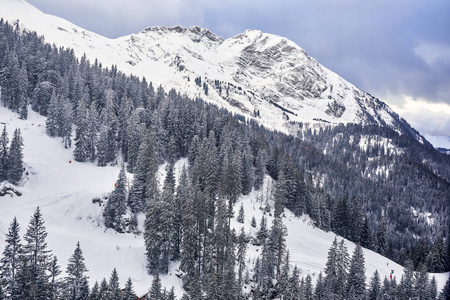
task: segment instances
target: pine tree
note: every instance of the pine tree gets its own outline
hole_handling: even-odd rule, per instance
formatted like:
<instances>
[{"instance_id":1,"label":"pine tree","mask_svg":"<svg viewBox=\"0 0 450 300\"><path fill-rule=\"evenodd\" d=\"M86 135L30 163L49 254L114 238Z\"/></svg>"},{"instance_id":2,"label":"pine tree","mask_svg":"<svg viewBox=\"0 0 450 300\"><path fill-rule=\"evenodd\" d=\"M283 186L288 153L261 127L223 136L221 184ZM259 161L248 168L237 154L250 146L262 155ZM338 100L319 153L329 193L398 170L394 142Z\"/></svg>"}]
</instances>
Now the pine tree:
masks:
<instances>
[{"instance_id":1,"label":"pine tree","mask_svg":"<svg viewBox=\"0 0 450 300\"><path fill-rule=\"evenodd\" d=\"M119 279L118 274L115 268L114 268L111 274L108 285L108 289L109 295L108 299L111 300L121 300L121 291L119 283Z\"/></svg>"},{"instance_id":2,"label":"pine tree","mask_svg":"<svg viewBox=\"0 0 450 300\"><path fill-rule=\"evenodd\" d=\"M404 268L404 273L401 279L399 286L399 292L405 300L406 299L412 299L415 293L414 278L413 264L412 261L408 260L405 265Z\"/></svg>"},{"instance_id":3,"label":"pine tree","mask_svg":"<svg viewBox=\"0 0 450 300\"><path fill-rule=\"evenodd\" d=\"M155 196L158 192L156 177L156 173L158 169L158 162L154 136L151 127L146 133L139 148L138 156L136 162L136 166L134 169L135 174L128 201L128 205L132 212L139 212L143 211L146 205L146 199L149 199Z\"/></svg>"},{"instance_id":4,"label":"pine tree","mask_svg":"<svg viewBox=\"0 0 450 300\"><path fill-rule=\"evenodd\" d=\"M155 300L162 300L161 281L157 272L154 276L149 294L150 299Z\"/></svg>"},{"instance_id":5,"label":"pine tree","mask_svg":"<svg viewBox=\"0 0 450 300\"><path fill-rule=\"evenodd\" d=\"M2 133L0 137L0 182L8 179L8 150L9 152L8 143L9 145L8 133L6 129L6 126L4 126Z\"/></svg>"},{"instance_id":6,"label":"pine tree","mask_svg":"<svg viewBox=\"0 0 450 300\"><path fill-rule=\"evenodd\" d=\"M98 282L99 281L96 281L91 291L89 296L89 300L100 300L100 288Z\"/></svg>"},{"instance_id":7,"label":"pine tree","mask_svg":"<svg viewBox=\"0 0 450 300\"><path fill-rule=\"evenodd\" d=\"M286 289L285 295L285 299L300 300L301 291L300 288L300 279L299 274L300 272L297 266L295 266L292 272L292 274L289 278Z\"/></svg>"},{"instance_id":8,"label":"pine tree","mask_svg":"<svg viewBox=\"0 0 450 300\"><path fill-rule=\"evenodd\" d=\"M430 300L436 300L437 298L438 293L437 292L437 282L435 276L433 276L430 282L429 297Z\"/></svg>"},{"instance_id":9,"label":"pine tree","mask_svg":"<svg viewBox=\"0 0 450 300\"><path fill-rule=\"evenodd\" d=\"M134 300L136 299L136 295L133 289L133 287L132 283L131 278L128 278L127 283L126 281L125 289L123 295L122 300Z\"/></svg>"},{"instance_id":10,"label":"pine tree","mask_svg":"<svg viewBox=\"0 0 450 300\"><path fill-rule=\"evenodd\" d=\"M377 300L379 295L381 292L381 283L378 271L376 270L371 278L369 286L368 296L369 300Z\"/></svg>"},{"instance_id":11,"label":"pine tree","mask_svg":"<svg viewBox=\"0 0 450 300\"><path fill-rule=\"evenodd\" d=\"M286 296L286 292L288 289L288 283L290 275L290 258L289 251L286 251L286 254L283 262L283 266L281 268L280 274L278 274L277 279L277 284L278 294L281 294Z\"/></svg>"},{"instance_id":12,"label":"pine tree","mask_svg":"<svg viewBox=\"0 0 450 300\"><path fill-rule=\"evenodd\" d=\"M365 293L366 289L365 282L366 279L365 274L365 261L363 252L362 247L358 244L355 249L351 260L346 289L348 294L352 288L353 289L354 295L359 298L364 298Z\"/></svg>"},{"instance_id":13,"label":"pine tree","mask_svg":"<svg viewBox=\"0 0 450 300\"><path fill-rule=\"evenodd\" d=\"M20 129L16 129L13 136L10 147L8 157L8 178L10 182L16 185L18 184L22 178L23 172L23 149L22 151L23 144L23 140L21 134Z\"/></svg>"},{"instance_id":14,"label":"pine tree","mask_svg":"<svg viewBox=\"0 0 450 300\"><path fill-rule=\"evenodd\" d=\"M450 299L450 278L448 278L439 296L439 300L446 300Z\"/></svg>"},{"instance_id":15,"label":"pine tree","mask_svg":"<svg viewBox=\"0 0 450 300\"><path fill-rule=\"evenodd\" d=\"M33 298L44 299L49 296L49 280L50 276L49 271L52 259L51 251L47 249L47 244L46 240L47 234L42 215L38 206L29 223L24 239L25 243L23 247L23 256L29 267L30 276L28 284L30 292Z\"/></svg>"},{"instance_id":16,"label":"pine tree","mask_svg":"<svg viewBox=\"0 0 450 300\"><path fill-rule=\"evenodd\" d=\"M121 168L116 186L112 193L110 195L106 204L103 212L105 225L107 228L111 228L119 232L123 232L125 228L124 227L123 215L126 213L127 193L127 182L124 165L122 163L122 168Z\"/></svg>"},{"instance_id":17,"label":"pine tree","mask_svg":"<svg viewBox=\"0 0 450 300\"><path fill-rule=\"evenodd\" d=\"M386 237L387 225L384 216L382 216L380 222L376 236L377 240L377 252L382 255L385 255L387 251L387 241Z\"/></svg>"},{"instance_id":18,"label":"pine tree","mask_svg":"<svg viewBox=\"0 0 450 300\"><path fill-rule=\"evenodd\" d=\"M198 249L199 239L199 225L196 216L197 209L195 201L196 196L189 184L188 186L188 198L187 198L184 206L182 238L181 243L181 256L180 269L185 272L185 273L182 279L183 286L186 290L190 290L195 278L195 275L197 271L196 267L196 263L199 253Z\"/></svg>"},{"instance_id":19,"label":"pine tree","mask_svg":"<svg viewBox=\"0 0 450 300\"><path fill-rule=\"evenodd\" d=\"M0 261L0 287L3 286L5 295L11 295L16 285L16 279L20 263L20 258L22 251L22 247L19 234L20 228L19 224L16 218L14 218L10 225L8 232L5 238L5 246L3 251L3 255Z\"/></svg>"},{"instance_id":20,"label":"pine tree","mask_svg":"<svg viewBox=\"0 0 450 300\"><path fill-rule=\"evenodd\" d=\"M347 280L348 272L347 274L348 264L348 253L343 240L338 244L336 237L328 253L328 259L326 265L325 274L325 284L328 290L334 294L340 297L344 297L345 292L345 287Z\"/></svg>"},{"instance_id":21,"label":"pine tree","mask_svg":"<svg viewBox=\"0 0 450 300\"><path fill-rule=\"evenodd\" d=\"M414 298L418 300L421 300L430 299L430 286L429 279L427 271L427 268L425 264L419 265L419 269L414 282L414 291L415 293Z\"/></svg>"},{"instance_id":22,"label":"pine tree","mask_svg":"<svg viewBox=\"0 0 450 300\"><path fill-rule=\"evenodd\" d=\"M55 300L60 299L61 295L61 282L59 278L58 280L58 277L61 273L61 269L59 265L58 266L58 261L56 256L53 256L53 259L50 268L50 299Z\"/></svg>"},{"instance_id":23,"label":"pine tree","mask_svg":"<svg viewBox=\"0 0 450 300\"><path fill-rule=\"evenodd\" d=\"M260 244L264 243L266 238L268 237L267 224L266 218L263 215L260 222L260 227L259 231L258 231L256 236L258 240L259 244Z\"/></svg>"},{"instance_id":24,"label":"pine tree","mask_svg":"<svg viewBox=\"0 0 450 300\"><path fill-rule=\"evenodd\" d=\"M102 300L109 300L110 298L110 289L108 283L104 277L100 285L99 294L99 299Z\"/></svg>"},{"instance_id":25,"label":"pine tree","mask_svg":"<svg viewBox=\"0 0 450 300\"><path fill-rule=\"evenodd\" d=\"M264 178L266 170L266 163L267 155L265 150L264 149L260 149L257 154L255 161L254 182L253 182L255 190L258 190L262 188L264 180Z\"/></svg>"},{"instance_id":26,"label":"pine tree","mask_svg":"<svg viewBox=\"0 0 450 300\"><path fill-rule=\"evenodd\" d=\"M244 223L244 208L242 202L241 204L238 215L236 220L238 221L236 222L243 223Z\"/></svg>"},{"instance_id":27,"label":"pine tree","mask_svg":"<svg viewBox=\"0 0 450 300\"><path fill-rule=\"evenodd\" d=\"M90 155L89 151L88 128L88 111L83 97L77 107L77 113L75 122L76 126L75 135L75 148L73 153L75 161L83 162L89 159Z\"/></svg>"},{"instance_id":28,"label":"pine tree","mask_svg":"<svg viewBox=\"0 0 450 300\"><path fill-rule=\"evenodd\" d=\"M66 271L67 275L65 279L65 296L69 299L76 299L80 298L82 288L84 280L87 279L85 273L88 271L85 265L84 261L84 257L78 241L73 254L69 259L69 263L68 263Z\"/></svg>"},{"instance_id":29,"label":"pine tree","mask_svg":"<svg viewBox=\"0 0 450 300\"><path fill-rule=\"evenodd\" d=\"M244 282L243 277L244 271L246 267L245 262L246 253L247 249L247 239L243 228L241 228L241 231L239 237L238 235L237 254L238 275L238 282L240 286L242 286Z\"/></svg>"},{"instance_id":30,"label":"pine tree","mask_svg":"<svg viewBox=\"0 0 450 300\"><path fill-rule=\"evenodd\" d=\"M29 84L28 80L27 69L25 63L23 62L21 68L19 72L19 80L17 83L18 87L17 104L17 109L19 113L21 119L27 119L28 115L28 92Z\"/></svg>"}]
</instances>

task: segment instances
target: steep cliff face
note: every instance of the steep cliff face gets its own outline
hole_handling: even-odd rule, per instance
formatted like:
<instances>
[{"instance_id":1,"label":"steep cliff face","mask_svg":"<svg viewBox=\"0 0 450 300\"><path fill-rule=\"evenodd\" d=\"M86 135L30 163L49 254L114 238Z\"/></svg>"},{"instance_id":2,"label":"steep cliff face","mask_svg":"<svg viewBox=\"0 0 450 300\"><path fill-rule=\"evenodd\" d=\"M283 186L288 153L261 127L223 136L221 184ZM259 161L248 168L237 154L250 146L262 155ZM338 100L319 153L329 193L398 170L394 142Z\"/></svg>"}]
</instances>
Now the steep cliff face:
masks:
<instances>
[{"instance_id":1,"label":"steep cliff face","mask_svg":"<svg viewBox=\"0 0 450 300\"><path fill-rule=\"evenodd\" d=\"M161 85L167 90L172 88L193 98L198 97L234 112L255 120L269 128L289 133L296 133L295 122L330 124L346 123L375 124L392 128L400 132L420 138L415 131L383 102L359 89L336 74L321 65L296 44L288 39L254 30L250 30L225 40L206 29L198 27L149 27L138 33L115 39L110 39L88 31L57 17L47 15L22 0L5 0L0 2L0 17L17 24L23 29L36 31L45 37L46 41L60 46L73 48L77 56L85 55L92 60L97 59L105 68L115 64L122 72L143 77L157 85Z\"/></svg>"}]
</instances>

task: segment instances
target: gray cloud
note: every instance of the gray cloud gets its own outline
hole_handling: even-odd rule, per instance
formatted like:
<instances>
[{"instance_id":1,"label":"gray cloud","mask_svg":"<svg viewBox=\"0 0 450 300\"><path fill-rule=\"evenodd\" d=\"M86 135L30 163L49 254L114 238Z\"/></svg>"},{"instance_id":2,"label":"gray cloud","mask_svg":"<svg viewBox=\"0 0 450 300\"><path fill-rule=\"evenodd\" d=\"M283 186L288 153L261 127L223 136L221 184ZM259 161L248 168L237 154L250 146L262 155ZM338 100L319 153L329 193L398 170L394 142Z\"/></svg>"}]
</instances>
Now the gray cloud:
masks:
<instances>
[{"instance_id":1,"label":"gray cloud","mask_svg":"<svg viewBox=\"0 0 450 300\"><path fill-rule=\"evenodd\" d=\"M44 11L64 18L87 29L112 38L139 31L148 26L172 26L176 25L189 26L198 25L204 27L225 38L239 33L247 29L258 29L262 31L287 37L295 42L321 63L364 90L406 113L408 108L405 97L413 101L427 101L431 103L450 103L450 19L447 15L450 11L450 0L401 0L397 1L385 0L370 1L362 0L263 0L170 0L166 1L144 0L111 0L107 1L77 0L56 1L52 0L29 0L29 2ZM434 130L433 133L443 134L449 131L446 127L442 130ZM434 120L439 119L439 112L433 112ZM426 133L428 129L424 126L417 129ZM404 118L416 116L412 112ZM450 110L450 106L444 106Z\"/></svg>"}]
</instances>

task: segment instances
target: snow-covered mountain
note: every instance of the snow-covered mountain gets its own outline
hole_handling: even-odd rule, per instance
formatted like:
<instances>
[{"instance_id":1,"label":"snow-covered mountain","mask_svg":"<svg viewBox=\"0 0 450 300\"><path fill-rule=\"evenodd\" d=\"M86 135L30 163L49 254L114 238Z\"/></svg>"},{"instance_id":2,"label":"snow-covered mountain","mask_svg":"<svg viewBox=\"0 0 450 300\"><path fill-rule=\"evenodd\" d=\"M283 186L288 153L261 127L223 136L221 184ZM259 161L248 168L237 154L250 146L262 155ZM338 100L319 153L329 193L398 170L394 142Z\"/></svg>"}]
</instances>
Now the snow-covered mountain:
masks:
<instances>
[{"instance_id":1,"label":"snow-covered mountain","mask_svg":"<svg viewBox=\"0 0 450 300\"><path fill-rule=\"evenodd\" d=\"M264 126L284 132L295 134L299 128L290 121L311 123L334 124L341 123L376 124L389 127L399 132L411 134L421 140L415 131L383 102L359 89L336 74L321 65L301 48L288 39L254 30L250 30L225 40L205 29L197 27L185 28L177 26L172 28L160 27L149 27L138 33L115 39L110 39L88 31L60 18L45 14L23 0L1 0L0 5L0 17L21 27L44 36L46 41L55 45L73 49L78 57L85 55L92 60L97 59L105 68L115 65L123 72L143 77L157 85L161 84L167 90L172 88L193 98L198 97L231 111L259 121Z\"/></svg>"}]
</instances>

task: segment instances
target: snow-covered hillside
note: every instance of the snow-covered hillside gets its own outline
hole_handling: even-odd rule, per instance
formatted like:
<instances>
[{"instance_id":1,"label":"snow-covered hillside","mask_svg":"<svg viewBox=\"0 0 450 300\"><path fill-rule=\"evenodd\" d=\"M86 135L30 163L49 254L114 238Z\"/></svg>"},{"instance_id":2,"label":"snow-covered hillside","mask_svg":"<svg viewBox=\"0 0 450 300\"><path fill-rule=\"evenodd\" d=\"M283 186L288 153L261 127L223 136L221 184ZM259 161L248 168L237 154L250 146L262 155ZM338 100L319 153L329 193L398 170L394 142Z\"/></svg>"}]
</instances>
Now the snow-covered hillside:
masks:
<instances>
[{"instance_id":1,"label":"snow-covered hillside","mask_svg":"<svg viewBox=\"0 0 450 300\"><path fill-rule=\"evenodd\" d=\"M48 233L48 246L58 258L63 271L79 240L85 257L91 284L108 276L116 266L122 286L128 277L132 279L136 292L143 294L150 288L152 277L147 272L143 237L129 233L119 234L103 226L100 205L91 203L93 198L102 196L112 191L119 172L119 167L99 167L91 163L79 163L73 160L72 149L65 149L60 139L47 136L45 132L45 118L31 111L28 120L20 120L15 113L0 107L0 123L6 124L10 137L15 128L20 128L24 139L24 158L27 174L17 189L24 194L20 197L0 196L0 252L3 252L5 236L11 221L15 215L21 226L21 237L25 233L29 220L38 205L44 217ZM283 221L288 230L287 245L292 257L292 264L301 268L301 277L311 273L315 278L324 269L328 250L335 236L332 232L325 232L314 227L307 217L297 218L286 209ZM247 233L253 235L258 230L249 225L253 216L259 224L272 184L271 179L267 178L262 192L253 192L249 195L240 198L235 207L236 216L242 202L245 212L245 221L243 225L233 219L232 225L238 233L242 225ZM392 269L398 280L403 272L401 266L369 250L365 250L366 274L368 280L376 269L382 277L387 276ZM178 264L172 262L170 275L161 276L163 284L169 288L174 285L177 295L182 295L180 279L176 276ZM247 256L247 267L251 270L261 250L255 246L250 246ZM435 274L438 281L438 288L442 288L449 274ZM355 244L345 241L350 253L354 250ZM177 169L187 162L185 159L178 162ZM142 226L144 215L139 215L140 226ZM160 166L160 174L164 177L164 167ZM269 226L272 220L266 212Z\"/></svg>"},{"instance_id":2,"label":"snow-covered hillside","mask_svg":"<svg viewBox=\"0 0 450 300\"><path fill-rule=\"evenodd\" d=\"M225 40L205 29L197 27L185 28L177 26L172 28L158 27L150 27L138 33L115 39L110 39L88 31L60 18L43 13L23 0L1 0L0 5L0 17L10 22L19 24L21 28L33 31L44 36L46 41L55 45L73 49L79 58L84 54L91 60L97 59L105 68L115 65L123 72L143 77L157 85L161 84L167 90L173 88L193 98L200 97L228 110L256 120L268 128L272 128L284 132L296 134L298 127L292 126L291 121L327 124L340 123L376 124L390 127L400 132L415 134L407 123L403 120L384 103L357 88L336 74L322 66L297 45L288 39L254 30L248 30L243 33Z\"/></svg>"}]
</instances>

